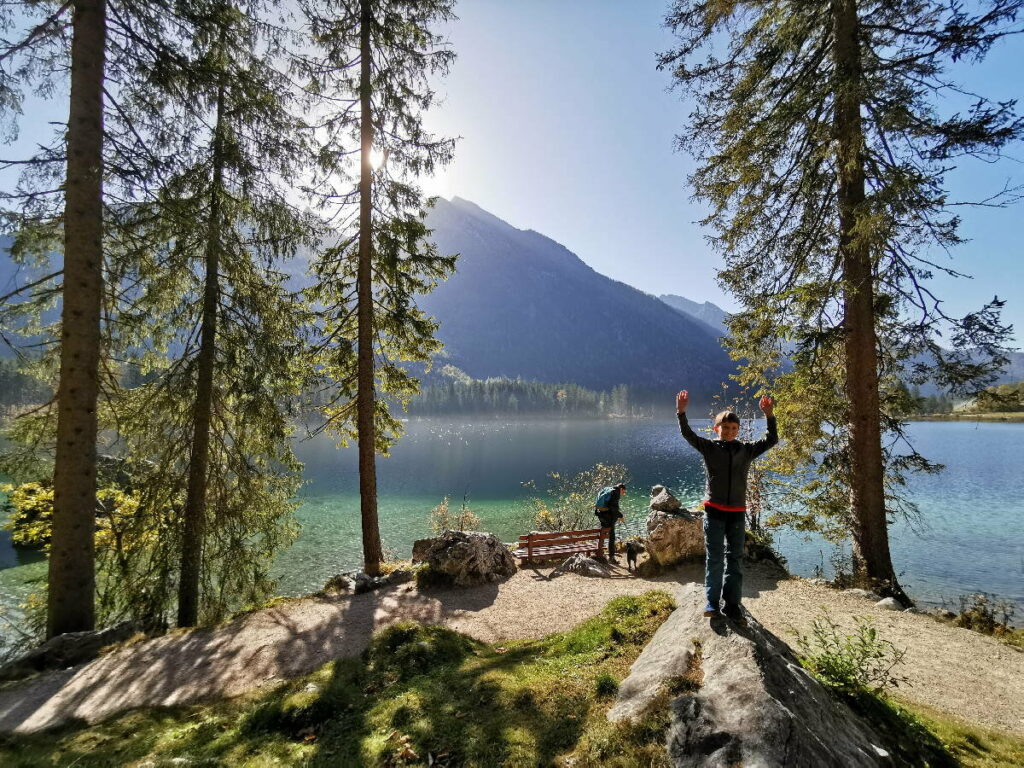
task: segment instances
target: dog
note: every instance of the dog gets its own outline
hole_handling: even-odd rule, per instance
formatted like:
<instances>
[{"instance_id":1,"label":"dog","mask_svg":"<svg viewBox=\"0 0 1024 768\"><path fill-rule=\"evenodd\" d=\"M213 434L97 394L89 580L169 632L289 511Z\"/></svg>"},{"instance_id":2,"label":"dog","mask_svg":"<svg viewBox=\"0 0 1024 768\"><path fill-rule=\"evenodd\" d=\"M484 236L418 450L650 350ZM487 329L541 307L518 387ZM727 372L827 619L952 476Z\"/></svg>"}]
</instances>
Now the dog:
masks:
<instances>
[{"instance_id":1,"label":"dog","mask_svg":"<svg viewBox=\"0 0 1024 768\"><path fill-rule=\"evenodd\" d=\"M642 545L636 541L627 541L625 546L626 550L627 568L632 571L636 569L637 563L637 556L643 549Z\"/></svg>"}]
</instances>

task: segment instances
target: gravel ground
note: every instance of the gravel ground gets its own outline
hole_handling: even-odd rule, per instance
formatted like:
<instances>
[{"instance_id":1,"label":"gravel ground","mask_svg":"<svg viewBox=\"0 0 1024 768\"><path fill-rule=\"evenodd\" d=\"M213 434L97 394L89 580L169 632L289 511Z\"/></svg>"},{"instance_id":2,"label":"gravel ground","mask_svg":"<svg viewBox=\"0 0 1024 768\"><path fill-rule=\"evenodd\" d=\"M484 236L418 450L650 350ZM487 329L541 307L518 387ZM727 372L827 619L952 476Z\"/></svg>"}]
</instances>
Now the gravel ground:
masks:
<instances>
[{"instance_id":1,"label":"gravel ground","mask_svg":"<svg viewBox=\"0 0 1024 768\"><path fill-rule=\"evenodd\" d=\"M686 566L666 576L643 580L618 567L612 579L591 579L570 574L549 581L546 569L524 569L504 583L469 589L419 592L411 583L362 595L303 598L244 616L216 629L174 633L113 651L88 664L39 677L0 691L0 731L33 731L77 719L91 723L135 707L180 705L238 694L309 672L331 659L360 653L375 630L401 619L442 624L488 642L537 637L565 630L600 611L611 597L662 588L675 593L682 584L702 580L702 568ZM764 568L750 567L744 584L745 604L764 626L790 643L794 630L806 633L824 605L842 626L852 628L855 616L873 616L881 637L908 651L900 670L909 683L900 689L902 697L981 725L1024 736L1024 653L980 634L938 623L927 616L876 609L871 601L796 579L779 579Z\"/></svg>"}]
</instances>

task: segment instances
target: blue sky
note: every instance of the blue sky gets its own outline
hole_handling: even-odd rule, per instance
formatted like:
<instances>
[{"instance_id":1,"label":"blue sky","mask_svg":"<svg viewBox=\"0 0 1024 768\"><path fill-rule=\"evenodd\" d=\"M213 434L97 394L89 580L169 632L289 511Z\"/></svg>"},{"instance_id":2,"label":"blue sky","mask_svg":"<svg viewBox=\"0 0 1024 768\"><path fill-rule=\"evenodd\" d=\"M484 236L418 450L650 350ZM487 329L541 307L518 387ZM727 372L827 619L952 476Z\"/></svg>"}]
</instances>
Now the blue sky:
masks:
<instances>
[{"instance_id":1,"label":"blue sky","mask_svg":"<svg viewBox=\"0 0 1024 768\"><path fill-rule=\"evenodd\" d=\"M653 294L674 293L734 309L734 303L714 282L720 258L706 246L699 221L704 211L691 201L686 179L693 161L673 150L673 138L686 121L689 109L669 87L669 74L655 70L655 54L672 46L671 34L661 26L667 0L464 0L455 8L459 19L447 29L458 58L449 76L436 84L444 100L428 117L428 126L445 135L460 136L454 163L426 185L430 193L467 198L518 227L534 229L564 244L599 272ZM1007 301L1003 319L1016 327L1016 338L1024 343L1024 271L1021 266L1023 202L1009 209L962 209L962 234L971 240L949 260L941 253L933 257L973 276L972 280L935 279L935 289L952 315L972 311L997 294ZM1017 37L999 43L982 66L961 66L955 73L964 84L997 99L1017 98L1022 92L1014 77L1024 63L1024 39ZM1009 183L1024 183L1024 146L1010 148L1012 158L993 164L972 161L950 176L952 199L981 199ZM66 94L58 94L49 104L29 99L21 125L22 139L0 156L17 157L26 145L51 134L46 122L66 120ZM10 173L0 175L4 187L13 181Z\"/></svg>"},{"instance_id":2,"label":"blue sky","mask_svg":"<svg viewBox=\"0 0 1024 768\"><path fill-rule=\"evenodd\" d=\"M464 0L455 8L460 20L450 27L450 38L459 57L448 77L437 85L445 100L428 120L433 129L461 138L453 165L428 187L436 194L466 197L518 227L537 230L570 248L597 271L653 294L676 293L697 300L708 299L728 309L735 306L714 282L719 257L707 247L698 222L704 211L691 201L686 179L694 164L688 157L674 152L672 142L690 112L677 93L668 91L669 74L655 69L655 54L672 46L671 34L661 26L668 0ZM1003 318L1016 326L1018 339L1024 339L1024 296L1020 224L1024 203L1009 209L963 209L963 234L972 240L956 253L953 266L974 276L972 280L937 279L934 286L951 314L970 312L997 294L1008 301ZM1024 61L1024 42L1019 37L999 43L982 66L960 68L956 75L967 85L997 99L1017 98L1021 87L1012 80ZM1008 182L1024 183L1024 165L1016 158L991 165L975 161L950 176L952 199L986 196ZM1024 147L1017 146L1010 153L1024 159Z\"/></svg>"}]
</instances>

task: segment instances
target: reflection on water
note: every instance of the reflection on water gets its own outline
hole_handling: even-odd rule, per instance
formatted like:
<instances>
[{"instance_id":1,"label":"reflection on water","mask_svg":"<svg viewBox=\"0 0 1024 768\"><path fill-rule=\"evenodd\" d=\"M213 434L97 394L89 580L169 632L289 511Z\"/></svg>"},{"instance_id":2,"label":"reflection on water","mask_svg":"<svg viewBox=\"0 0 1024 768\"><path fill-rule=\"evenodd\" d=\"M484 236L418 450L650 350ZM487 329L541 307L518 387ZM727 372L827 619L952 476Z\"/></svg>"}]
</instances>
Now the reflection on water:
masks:
<instances>
[{"instance_id":1,"label":"reflection on water","mask_svg":"<svg viewBox=\"0 0 1024 768\"><path fill-rule=\"evenodd\" d=\"M547 472L573 473L601 461L628 466L634 493L628 494L623 508L634 527L642 522L648 488L664 483L686 503L699 499L704 477L697 454L684 444L672 417L666 421L626 420L443 423L435 421L412 421L390 457L379 459L379 499L382 535L386 547L398 556L407 557L413 540L429 534L427 512L447 495L455 506L465 499L482 520L482 527L509 541L529 528L524 481L533 480L542 485ZM931 603L966 592L987 591L1024 605L1024 477L1017 458L1024 454L1024 424L912 423L910 431L921 453L948 466L941 475L913 478L908 492L921 508L923 527L917 533L900 521L892 529L892 557L905 586L918 598ZM307 477L298 514L303 527L298 543L281 555L274 568L284 594L302 594L319 588L330 575L358 566L361 560L357 469L355 449L336 450L332 438L321 436L296 444ZM0 597L7 606L21 598L45 572L42 562L22 563L4 540L0 542ZM796 573L808 576L821 561L828 565L832 547L816 539L782 531L776 541Z\"/></svg>"}]
</instances>

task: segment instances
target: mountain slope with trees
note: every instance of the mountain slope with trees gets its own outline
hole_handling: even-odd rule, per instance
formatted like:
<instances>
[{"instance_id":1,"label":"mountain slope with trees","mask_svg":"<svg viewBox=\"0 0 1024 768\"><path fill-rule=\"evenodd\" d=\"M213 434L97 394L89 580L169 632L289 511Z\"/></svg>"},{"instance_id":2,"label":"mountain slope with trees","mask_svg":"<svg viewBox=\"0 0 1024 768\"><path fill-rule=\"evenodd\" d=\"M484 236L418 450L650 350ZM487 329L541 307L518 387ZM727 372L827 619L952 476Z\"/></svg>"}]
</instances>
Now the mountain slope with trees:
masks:
<instances>
[{"instance_id":1,"label":"mountain slope with trees","mask_svg":"<svg viewBox=\"0 0 1024 768\"><path fill-rule=\"evenodd\" d=\"M609 389L621 383L650 394L665 394L684 386L696 392L717 390L735 368L710 329L641 291L597 273L567 248L534 231L517 229L471 202L455 197L451 202L440 198L426 221L441 252L459 254L458 272L418 304L441 323L438 334L445 346L445 360L475 378L518 377L552 383L570 381L592 389Z\"/></svg>"}]
</instances>

